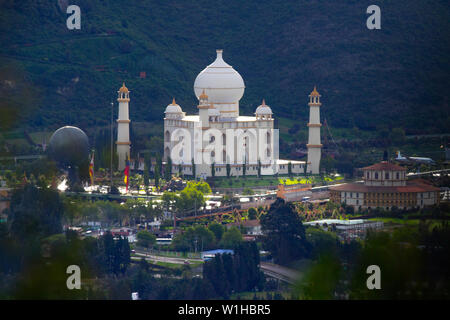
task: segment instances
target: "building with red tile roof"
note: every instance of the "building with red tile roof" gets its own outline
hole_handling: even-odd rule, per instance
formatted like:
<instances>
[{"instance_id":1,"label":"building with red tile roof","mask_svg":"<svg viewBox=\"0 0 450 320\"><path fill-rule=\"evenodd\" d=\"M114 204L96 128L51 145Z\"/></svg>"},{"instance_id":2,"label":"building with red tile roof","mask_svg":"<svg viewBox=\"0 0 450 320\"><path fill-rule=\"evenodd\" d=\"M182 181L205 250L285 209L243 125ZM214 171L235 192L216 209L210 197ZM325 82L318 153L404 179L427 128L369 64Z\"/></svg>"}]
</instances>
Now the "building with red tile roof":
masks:
<instances>
[{"instance_id":1,"label":"building with red tile roof","mask_svg":"<svg viewBox=\"0 0 450 320\"><path fill-rule=\"evenodd\" d=\"M431 185L422 179L408 181L406 177L406 169L400 166L384 161L379 163L363 168L363 183L349 183L330 187L330 200L334 202L345 203L352 206L356 209L380 208L389 209L396 207L402 209L406 209L431 205L438 204L440 199L440 189Z\"/></svg>"}]
</instances>

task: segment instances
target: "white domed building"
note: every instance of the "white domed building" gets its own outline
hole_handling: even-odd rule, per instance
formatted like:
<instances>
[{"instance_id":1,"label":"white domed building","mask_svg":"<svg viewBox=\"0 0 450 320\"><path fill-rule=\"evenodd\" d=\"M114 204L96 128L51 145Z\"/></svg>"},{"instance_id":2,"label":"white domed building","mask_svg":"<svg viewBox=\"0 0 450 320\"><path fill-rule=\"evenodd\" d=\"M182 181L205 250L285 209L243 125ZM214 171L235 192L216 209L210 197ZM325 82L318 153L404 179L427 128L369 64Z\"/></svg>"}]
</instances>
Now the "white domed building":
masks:
<instances>
[{"instance_id":1,"label":"white domed building","mask_svg":"<svg viewBox=\"0 0 450 320\"><path fill-rule=\"evenodd\" d=\"M239 102L245 92L245 84L241 75L230 65L225 62L222 55L223 50L217 50L216 60L197 75L194 84L194 91L199 102L198 107L198 115L186 115L175 101L166 107L164 122L164 158L167 162L169 156L173 164L172 173L180 172L180 165L183 174L190 175L194 174L198 177L223 176L262 175L287 174L290 166L292 173L303 173L305 162L282 160L278 159L278 132L274 128L273 110L263 100L261 105L255 110L255 116L241 116L239 112Z\"/></svg>"}]
</instances>

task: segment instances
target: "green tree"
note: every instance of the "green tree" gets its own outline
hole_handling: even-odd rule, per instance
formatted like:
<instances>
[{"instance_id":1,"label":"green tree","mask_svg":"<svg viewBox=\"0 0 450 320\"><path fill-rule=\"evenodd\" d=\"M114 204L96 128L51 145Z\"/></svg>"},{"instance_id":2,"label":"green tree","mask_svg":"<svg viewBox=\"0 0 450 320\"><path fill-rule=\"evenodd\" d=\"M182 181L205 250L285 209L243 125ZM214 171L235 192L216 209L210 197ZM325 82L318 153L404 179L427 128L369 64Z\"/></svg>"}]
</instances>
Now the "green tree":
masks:
<instances>
[{"instance_id":1,"label":"green tree","mask_svg":"<svg viewBox=\"0 0 450 320\"><path fill-rule=\"evenodd\" d=\"M173 240L172 245L176 250L185 251L203 251L212 247L215 243L216 239L213 232L205 227L200 225L195 226L187 228L183 234L177 234Z\"/></svg>"},{"instance_id":2,"label":"green tree","mask_svg":"<svg viewBox=\"0 0 450 320\"><path fill-rule=\"evenodd\" d=\"M222 239L222 235L223 235L225 231L225 227L221 224L214 222L210 224L209 223L208 229L213 232L217 241L219 241Z\"/></svg>"},{"instance_id":3,"label":"green tree","mask_svg":"<svg viewBox=\"0 0 450 320\"><path fill-rule=\"evenodd\" d=\"M192 181L188 181L187 186L187 188L193 188L197 190L202 192L204 194L211 194L212 192L211 188L208 183L202 180L197 182Z\"/></svg>"},{"instance_id":4,"label":"green tree","mask_svg":"<svg viewBox=\"0 0 450 320\"><path fill-rule=\"evenodd\" d=\"M172 175L172 161L170 157L167 157L167 161L164 172L164 177L166 181L169 181L171 179Z\"/></svg>"},{"instance_id":5,"label":"green tree","mask_svg":"<svg viewBox=\"0 0 450 320\"><path fill-rule=\"evenodd\" d=\"M249 220L253 220L257 219L258 212L257 211L255 208L252 207L248 209L248 218Z\"/></svg>"},{"instance_id":6,"label":"green tree","mask_svg":"<svg viewBox=\"0 0 450 320\"><path fill-rule=\"evenodd\" d=\"M153 246L156 242L156 237L154 234L147 231L140 231L137 233L137 237L138 241L137 244L140 246L147 248L149 248Z\"/></svg>"},{"instance_id":7,"label":"green tree","mask_svg":"<svg viewBox=\"0 0 450 320\"><path fill-rule=\"evenodd\" d=\"M158 165L156 165L154 171L155 184L155 188L158 190L159 189L160 177L160 170Z\"/></svg>"},{"instance_id":8,"label":"green tree","mask_svg":"<svg viewBox=\"0 0 450 320\"><path fill-rule=\"evenodd\" d=\"M220 243L222 247L231 249L240 244L243 240L242 234L241 233L237 227L233 226L223 234L222 238Z\"/></svg>"},{"instance_id":9,"label":"green tree","mask_svg":"<svg viewBox=\"0 0 450 320\"><path fill-rule=\"evenodd\" d=\"M195 181L196 178L196 165L194 161L194 159L193 157L191 161L192 167L192 174Z\"/></svg>"},{"instance_id":10,"label":"green tree","mask_svg":"<svg viewBox=\"0 0 450 320\"><path fill-rule=\"evenodd\" d=\"M292 177L292 164L289 160L288 165L288 173L289 177Z\"/></svg>"},{"instance_id":11,"label":"green tree","mask_svg":"<svg viewBox=\"0 0 450 320\"><path fill-rule=\"evenodd\" d=\"M211 165L211 175L213 179L215 176L215 163L214 161Z\"/></svg>"},{"instance_id":12,"label":"green tree","mask_svg":"<svg viewBox=\"0 0 450 320\"><path fill-rule=\"evenodd\" d=\"M285 203L283 199L278 198L271 206L268 212L260 218L262 230L264 234L263 240L263 244L266 249L271 252L275 259L276 263L285 264L297 259L308 257L310 252L310 244L306 241L305 229L298 214L297 213L294 206L290 203Z\"/></svg>"},{"instance_id":13,"label":"green tree","mask_svg":"<svg viewBox=\"0 0 450 320\"><path fill-rule=\"evenodd\" d=\"M262 164L261 166L261 162L258 158L258 164L257 171L258 177L261 177L261 170Z\"/></svg>"},{"instance_id":14,"label":"green tree","mask_svg":"<svg viewBox=\"0 0 450 320\"><path fill-rule=\"evenodd\" d=\"M144 169L143 176L146 193L148 193L149 181L150 176L149 175L150 170L151 166L151 161L150 157L148 153L147 152L144 156Z\"/></svg>"},{"instance_id":15,"label":"green tree","mask_svg":"<svg viewBox=\"0 0 450 320\"><path fill-rule=\"evenodd\" d=\"M39 188L30 184L26 184L23 188L15 190L12 195L8 219L11 234L16 238L22 241L34 241L43 237L62 232L62 219L64 212L64 208L63 203L59 196L58 192L48 188Z\"/></svg>"}]
</instances>

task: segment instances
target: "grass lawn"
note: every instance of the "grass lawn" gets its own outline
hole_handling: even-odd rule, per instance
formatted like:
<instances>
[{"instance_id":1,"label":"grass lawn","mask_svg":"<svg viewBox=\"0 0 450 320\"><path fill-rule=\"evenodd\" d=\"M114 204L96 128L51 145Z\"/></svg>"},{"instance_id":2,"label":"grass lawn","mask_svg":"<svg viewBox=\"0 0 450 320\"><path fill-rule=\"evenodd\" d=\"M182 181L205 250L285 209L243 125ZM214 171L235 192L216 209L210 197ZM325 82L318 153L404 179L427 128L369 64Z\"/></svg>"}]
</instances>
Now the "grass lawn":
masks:
<instances>
[{"instance_id":1,"label":"grass lawn","mask_svg":"<svg viewBox=\"0 0 450 320\"><path fill-rule=\"evenodd\" d=\"M418 226L421 220L419 219L410 219L404 218L406 219L398 218L389 218L391 217L385 218L378 217L376 218L369 218L369 220L374 221L381 221L387 226ZM436 226L441 224L444 220L434 219L427 219L426 222L430 223L430 228L432 228Z\"/></svg>"},{"instance_id":2,"label":"grass lawn","mask_svg":"<svg viewBox=\"0 0 450 320\"><path fill-rule=\"evenodd\" d=\"M160 266L175 269L180 269L185 265L183 264L178 264L174 263L164 262L156 261L155 264ZM188 266L192 268L192 267L196 267L201 265L204 262L197 262L193 263L189 263Z\"/></svg>"},{"instance_id":3,"label":"grass lawn","mask_svg":"<svg viewBox=\"0 0 450 320\"><path fill-rule=\"evenodd\" d=\"M310 176L306 177L302 176L293 177L283 176L276 177L270 176L260 178L252 176L249 176L244 178L240 177L238 178L216 177L214 181L215 188L234 188L257 187L261 187L276 186L279 184L291 185L296 184L306 184L323 183L322 179L317 176ZM324 177L325 182L329 183L338 181L343 180L343 177L340 176L336 177Z\"/></svg>"}]
</instances>

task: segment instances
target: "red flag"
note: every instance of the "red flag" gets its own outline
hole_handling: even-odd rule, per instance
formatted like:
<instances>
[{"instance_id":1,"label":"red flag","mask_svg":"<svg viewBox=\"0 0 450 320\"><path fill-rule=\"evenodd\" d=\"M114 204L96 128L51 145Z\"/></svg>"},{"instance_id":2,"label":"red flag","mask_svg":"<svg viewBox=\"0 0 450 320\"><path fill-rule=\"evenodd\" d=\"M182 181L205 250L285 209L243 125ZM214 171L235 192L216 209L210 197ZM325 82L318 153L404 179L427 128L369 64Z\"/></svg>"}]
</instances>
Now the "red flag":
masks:
<instances>
[{"instance_id":1,"label":"red flag","mask_svg":"<svg viewBox=\"0 0 450 320\"><path fill-rule=\"evenodd\" d=\"M91 183L92 186L94 183L94 152L92 155L91 161L89 167L89 172Z\"/></svg>"}]
</instances>

